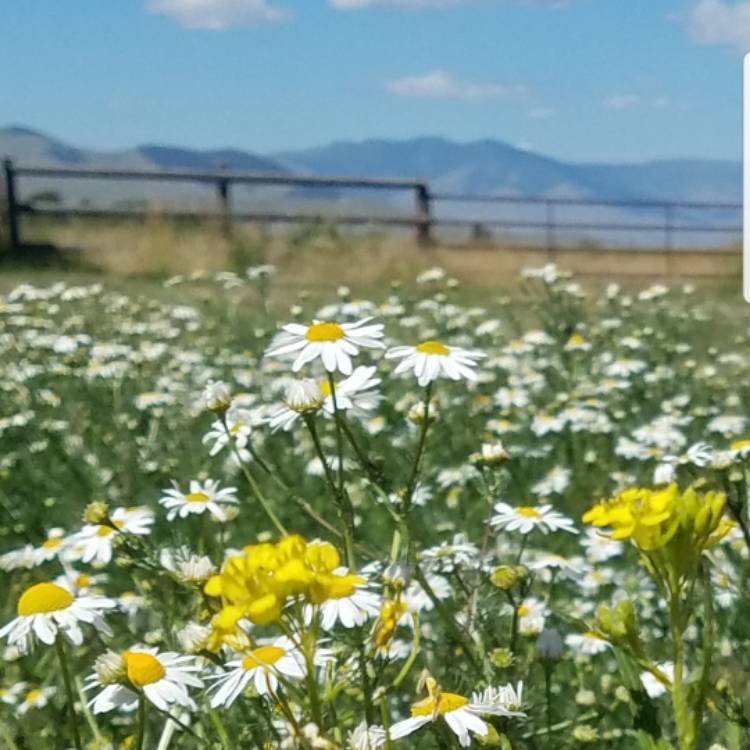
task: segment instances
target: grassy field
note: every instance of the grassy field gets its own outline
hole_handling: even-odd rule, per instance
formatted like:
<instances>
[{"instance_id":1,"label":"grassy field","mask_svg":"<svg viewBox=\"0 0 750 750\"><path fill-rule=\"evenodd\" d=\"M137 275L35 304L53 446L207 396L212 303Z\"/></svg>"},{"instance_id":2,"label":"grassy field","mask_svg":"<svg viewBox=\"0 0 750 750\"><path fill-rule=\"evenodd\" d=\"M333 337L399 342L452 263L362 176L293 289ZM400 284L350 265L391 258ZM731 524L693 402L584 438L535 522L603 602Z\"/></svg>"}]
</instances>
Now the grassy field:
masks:
<instances>
[{"instance_id":1,"label":"grassy field","mask_svg":"<svg viewBox=\"0 0 750 750\"><path fill-rule=\"evenodd\" d=\"M750 635L746 614L748 546L747 492L750 316L738 293L715 287L582 283L550 265L524 275L491 276L467 265L435 270L436 250L408 259L394 249L391 264L369 260L384 249L353 248L334 233L321 245L245 244L223 260L236 270L166 275L167 267L118 268L116 275L85 267L0 270L0 638L0 746L10 748L427 748L473 744L520 750L746 748L750 740L747 678ZM199 234L192 239L204 259L214 246Z\"/></svg>"}]
</instances>

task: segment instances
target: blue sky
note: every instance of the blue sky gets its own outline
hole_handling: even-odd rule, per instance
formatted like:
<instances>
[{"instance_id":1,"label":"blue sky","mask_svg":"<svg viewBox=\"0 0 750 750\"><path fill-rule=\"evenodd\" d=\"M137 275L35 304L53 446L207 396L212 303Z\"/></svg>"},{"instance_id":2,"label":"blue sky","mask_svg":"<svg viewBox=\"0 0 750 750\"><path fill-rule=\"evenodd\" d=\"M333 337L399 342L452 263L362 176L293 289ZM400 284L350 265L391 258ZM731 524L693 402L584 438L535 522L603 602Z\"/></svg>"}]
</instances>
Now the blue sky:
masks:
<instances>
[{"instance_id":1,"label":"blue sky","mask_svg":"<svg viewBox=\"0 0 750 750\"><path fill-rule=\"evenodd\" d=\"M119 148L149 141L199 147L232 146L263 152L300 148L342 139L439 135L460 141L495 138L559 158L577 161L628 161L677 156L740 158L741 52L750 48L750 0L26 0L4 1L0 62L0 124L25 124L82 146Z\"/></svg>"}]
</instances>

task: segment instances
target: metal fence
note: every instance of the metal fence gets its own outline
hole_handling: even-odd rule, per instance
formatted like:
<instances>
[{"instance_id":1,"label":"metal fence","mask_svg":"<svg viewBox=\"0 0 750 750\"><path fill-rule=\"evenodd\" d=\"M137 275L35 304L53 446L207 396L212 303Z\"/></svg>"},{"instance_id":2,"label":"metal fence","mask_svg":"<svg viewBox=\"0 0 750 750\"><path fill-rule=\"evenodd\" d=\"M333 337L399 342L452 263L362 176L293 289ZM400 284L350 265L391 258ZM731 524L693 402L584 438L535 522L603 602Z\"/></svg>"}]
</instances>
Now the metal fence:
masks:
<instances>
[{"instance_id":1,"label":"metal fence","mask_svg":"<svg viewBox=\"0 0 750 750\"><path fill-rule=\"evenodd\" d=\"M414 209L408 214L368 212L338 214L334 217L321 213L318 218L328 218L343 225L382 225L412 229L420 246L436 241L436 229L444 228L469 230L476 238L491 230L543 232L543 245L553 249L565 235L576 236L589 231L628 235L650 233L660 237L659 245L670 250L687 233L725 237L734 243L741 236L740 203L636 200L616 200L433 192L427 182L419 179L376 179L344 176L332 177L239 171L157 170L139 170L18 166L6 159L3 163L9 239L13 249L23 248L22 222L23 216L135 219L149 215L149 208L73 206L43 206L24 203L19 196L19 178L33 178L200 183L213 188L216 196L216 210L158 211L165 218L199 218L219 221L225 232L230 232L234 222L285 223L306 222L315 217L304 211L233 210L232 187L238 185L300 187L330 190L332 196L339 190L372 190L392 194L412 194ZM616 220L594 221L587 218L565 219L563 211L583 207L627 211L627 221L619 215ZM482 216L472 216L457 207L484 206ZM514 215L505 218L492 213L501 207L513 209ZM534 210L535 214L525 218L518 215L521 207ZM449 205L451 215L442 215L436 208ZM726 221L727 214L738 223Z\"/></svg>"}]
</instances>

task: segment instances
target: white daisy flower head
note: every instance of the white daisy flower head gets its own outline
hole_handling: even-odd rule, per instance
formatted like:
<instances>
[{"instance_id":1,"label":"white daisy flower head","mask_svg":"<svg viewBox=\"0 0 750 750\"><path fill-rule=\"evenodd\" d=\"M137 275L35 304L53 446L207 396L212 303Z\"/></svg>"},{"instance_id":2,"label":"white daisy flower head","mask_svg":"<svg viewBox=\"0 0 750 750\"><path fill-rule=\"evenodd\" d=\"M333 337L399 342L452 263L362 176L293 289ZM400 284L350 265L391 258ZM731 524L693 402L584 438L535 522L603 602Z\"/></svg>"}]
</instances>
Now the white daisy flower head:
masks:
<instances>
[{"instance_id":1,"label":"white daisy flower head","mask_svg":"<svg viewBox=\"0 0 750 750\"><path fill-rule=\"evenodd\" d=\"M176 482L172 481L173 487L166 490L158 502L168 510L167 519L171 521L177 517L184 518L191 514L202 514L207 512L219 522L226 522L227 516L223 504L237 505L236 487L229 487L221 488L218 481L207 479L203 483L193 479L190 483L188 492L182 492Z\"/></svg>"},{"instance_id":2,"label":"white daisy flower head","mask_svg":"<svg viewBox=\"0 0 750 750\"><path fill-rule=\"evenodd\" d=\"M167 570L172 573L184 583L199 585L205 583L210 577L216 573L216 568L209 557L195 554L188 547L173 548L163 548L160 553L160 564Z\"/></svg>"},{"instance_id":3,"label":"white daisy flower head","mask_svg":"<svg viewBox=\"0 0 750 750\"><path fill-rule=\"evenodd\" d=\"M155 520L154 513L150 509L141 507L119 507L112 512L109 517L110 524L88 524L73 538L72 543L76 558L83 562L101 566L108 564L112 560L113 542L118 534L148 535Z\"/></svg>"},{"instance_id":4,"label":"white daisy flower head","mask_svg":"<svg viewBox=\"0 0 750 750\"><path fill-rule=\"evenodd\" d=\"M399 346L389 349L385 355L387 359L401 359L394 371L395 375L410 371L414 373L420 386L425 387L439 378L447 378L456 381L463 379L475 381L477 377L475 370L478 360L486 356L484 353L459 347L450 347L437 340L426 340L414 346Z\"/></svg>"},{"instance_id":5,"label":"white daisy flower head","mask_svg":"<svg viewBox=\"0 0 750 750\"><path fill-rule=\"evenodd\" d=\"M7 638L8 646L15 646L23 653L30 651L37 639L47 645L52 645L60 633L75 646L81 645L83 638L81 623L90 624L105 635L111 635L111 631L103 617L103 611L117 607L115 600L96 596L77 596L67 588L54 583L42 582L31 586L22 593L17 604L17 617L0 629L0 638Z\"/></svg>"},{"instance_id":6,"label":"white daisy flower head","mask_svg":"<svg viewBox=\"0 0 750 750\"><path fill-rule=\"evenodd\" d=\"M353 367L351 357L358 355L361 348L385 348L383 342L383 324L369 324L372 319L368 317L353 323L340 323L316 320L308 326L295 323L287 324L276 338L265 356L294 357L292 364L292 371L297 372L306 364L319 359L328 373L339 371L344 375L352 375Z\"/></svg>"},{"instance_id":7,"label":"white daisy flower head","mask_svg":"<svg viewBox=\"0 0 750 750\"><path fill-rule=\"evenodd\" d=\"M339 411L351 411L361 417L367 417L377 406L380 401L380 395L375 389L381 383L381 379L373 376L378 368L371 366L360 366L355 368L351 375L342 381L334 383L336 401L335 405ZM334 415L334 400L330 383L326 380L320 384L320 390L324 397L322 404L323 409L330 415Z\"/></svg>"},{"instance_id":8,"label":"white daisy flower head","mask_svg":"<svg viewBox=\"0 0 750 750\"><path fill-rule=\"evenodd\" d=\"M491 520L492 526L497 529L511 531L517 531L524 535L528 534L537 529L546 534L553 531L562 530L574 534L578 534L573 521L556 511L548 504L536 506L519 506L515 507L503 502L495 504L495 514Z\"/></svg>"},{"instance_id":9,"label":"white daisy flower head","mask_svg":"<svg viewBox=\"0 0 750 750\"><path fill-rule=\"evenodd\" d=\"M320 410L327 395L321 389L320 383L312 379L296 379L291 382L286 390L283 404L269 415L268 423L273 432L280 430L287 431L292 428L301 415L314 413Z\"/></svg>"},{"instance_id":10,"label":"white daisy flower head","mask_svg":"<svg viewBox=\"0 0 750 750\"><path fill-rule=\"evenodd\" d=\"M648 696L653 699L664 695L670 687L674 679L674 665L672 661L661 663L657 665L658 670L666 679L668 683L667 685L649 671L642 671L640 674L640 679Z\"/></svg>"},{"instance_id":11,"label":"white daisy flower head","mask_svg":"<svg viewBox=\"0 0 750 750\"><path fill-rule=\"evenodd\" d=\"M251 682L259 695L274 695L278 688L279 676L288 679L302 679L306 675L304 658L289 638L283 636L268 644L259 646L243 654L242 658L229 661L226 665L227 669L216 677L211 688L211 706L215 708L220 706L229 707Z\"/></svg>"},{"instance_id":12,"label":"white daisy flower head","mask_svg":"<svg viewBox=\"0 0 750 750\"><path fill-rule=\"evenodd\" d=\"M102 688L89 704L95 714L107 712L116 709L131 711L137 706L139 693L143 693L146 699L163 712L175 706L195 711L196 705L188 693L188 687L203 688L203 681L193 673L201 670L192 657L170 652L159 653L157 649L137 646L119 653L109 651L97 660L94 673L87 679L86 690Z\"/></svg>"},{"instance_id":13,"label":"white daisy flower head","mask_svg":"<svg viewBox=\"0 0 750 750\"><path fill-rule=\"evenodd\" d=\"M431 676L426 682L428 697L411 705L411 717L396 723L391 727L389 732L391 739L399 739L411 734L426 725L442 719L458 739L459 743L462 747L469 747L471 743L471 733L485 738L489 731L488 725L481 717L487 715L509 717L521 717L525 714L508 709L503 701L505 694L500 691L480 695L476 694L470 699L461 695L442 691Z\"/></svg>"},{"instance_id":14,"label":"white daisy flower head","mask_svg":"<svg viewBox=\"0 0 750 750\"><path fill-rule=\"evenodd\" d=\"M43 709L48 705L49 701L56 691L56 687L51 687L34 688L26 692L23 697L16 710L19 715L25 715L29 710L36 709Z\"/></svg>"},{"instance_id":15,"label":"white daisy flower head","mask_svg":"<svg viewBox=\"0 0 750 750\"><path fill-rule=\"evenodd\" d=\"M363 625L369 618L379 616L381 601L379 596L367 588L368 583L366 578L360 575L350 574L346 568L335 569L326 583L325 590L326 599L320 606L321 626L323 630L330 631L338 622L345 628L352 628Z\"/></svg>"}]
</instances>

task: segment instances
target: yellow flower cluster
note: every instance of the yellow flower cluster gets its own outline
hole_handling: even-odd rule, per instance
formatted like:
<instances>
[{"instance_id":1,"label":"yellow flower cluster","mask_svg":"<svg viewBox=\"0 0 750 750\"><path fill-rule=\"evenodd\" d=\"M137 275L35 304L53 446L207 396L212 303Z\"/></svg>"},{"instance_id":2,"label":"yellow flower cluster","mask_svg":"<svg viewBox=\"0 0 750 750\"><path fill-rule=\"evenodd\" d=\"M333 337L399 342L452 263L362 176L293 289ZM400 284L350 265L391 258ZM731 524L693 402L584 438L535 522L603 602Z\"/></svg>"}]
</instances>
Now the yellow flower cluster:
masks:
<instances>
[{"instance_id":1,"label":"yellow flower cluster","mask_svg":"<svg viewBox=\"0 0 750 750\"><path fill-rule=\"evenodd\" d=\"M686 554L698 554L716 544L730 531L734 524L730 519L724 517L726 498L723 493L714 492L700 493L691 487L683 491L674 483L664 487L655 489L645 488L628 488L611 499L597 504L583 515L583 521L597 527L611 527L613 540L632 539L642 552L651 552L673 544L683 549Z\"/></svg>"},{"instance_id":2,"label":"yellow flower cluster","mask_svg":"<svg viewBox=\"0 0 750 750\"><path fill-rule=\"evenodd\" d=\"M229 557L225 562L220 573L210 578L203 589L208 596L221 598L223 607L212 622L214 631L228 636L236 631L237 622L244 617L257 625L267 625L278 620L285 605L292 596L309 603L318 604L330 599L348 596L364 580L354 575L333 573L342 564L337 550L327 542L308 543L299 535L289 535L274 543L263 543L244 547L241 554Z\"/></svg>"}]
</instances>

